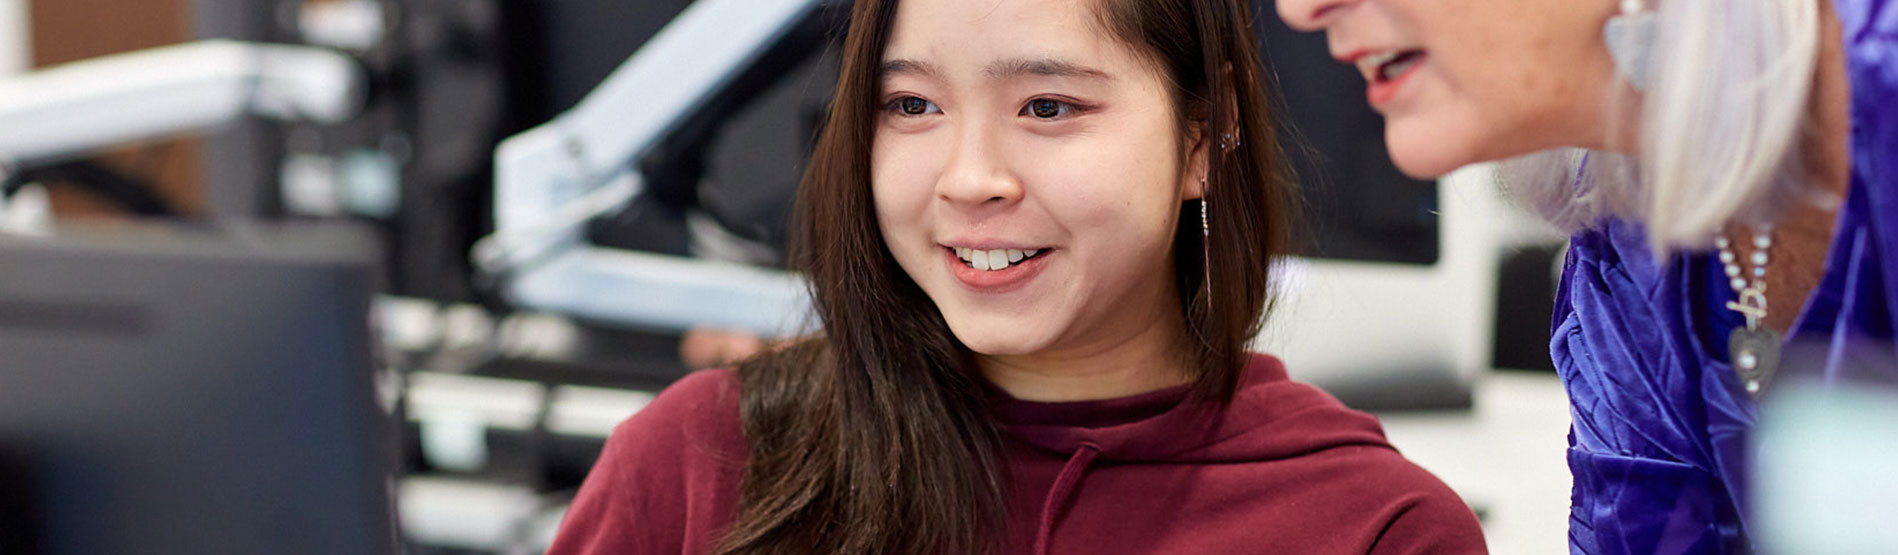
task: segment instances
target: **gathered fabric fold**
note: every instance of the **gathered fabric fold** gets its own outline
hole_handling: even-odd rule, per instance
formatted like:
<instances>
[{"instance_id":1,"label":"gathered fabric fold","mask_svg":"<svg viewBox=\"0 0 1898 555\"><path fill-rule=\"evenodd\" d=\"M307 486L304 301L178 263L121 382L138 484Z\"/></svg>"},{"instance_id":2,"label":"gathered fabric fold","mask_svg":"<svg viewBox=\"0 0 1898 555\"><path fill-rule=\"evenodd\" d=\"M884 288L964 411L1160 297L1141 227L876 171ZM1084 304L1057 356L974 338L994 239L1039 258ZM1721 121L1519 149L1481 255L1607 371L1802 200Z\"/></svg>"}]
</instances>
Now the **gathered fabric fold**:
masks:
<instances>
[{"instance_id":1,"label":"gathered fabric fold","mask_svg":"<svg viewBox=\"0 0 1898 555\"><path fill-rule=\"evenodd\" d=\"M1077 488L1080 480L1087 471L1089 466L1099 452L1099 446L1093 443L1083 443L1071 456L1058 475L1045 500L1039 518L1034 550L1034 555L1047 555L1052 530L1062 510Z\"/></svg>"}]
</instances>

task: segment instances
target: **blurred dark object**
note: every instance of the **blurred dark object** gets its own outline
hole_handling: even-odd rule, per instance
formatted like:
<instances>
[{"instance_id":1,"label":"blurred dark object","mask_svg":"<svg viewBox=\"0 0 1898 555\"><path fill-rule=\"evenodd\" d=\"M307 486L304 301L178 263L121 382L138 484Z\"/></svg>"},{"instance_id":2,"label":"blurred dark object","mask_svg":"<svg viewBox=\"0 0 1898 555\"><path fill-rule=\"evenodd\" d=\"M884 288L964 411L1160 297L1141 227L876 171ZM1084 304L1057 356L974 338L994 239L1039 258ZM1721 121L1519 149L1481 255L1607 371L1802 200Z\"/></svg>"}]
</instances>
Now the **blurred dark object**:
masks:
<instances>
[{"instance_id":1,"label":"blurred dark object","mask_svg":"<svg viewBox=\"0 0 1898 555\"><path fill-rule=\"evenodd\" d=\"M0 384L0 451L9 479L32 480L30 486L4 490L27 499L0 499L0 517L25 505L33 527L28 533L42 555L93 553L394 553L394 522L389 489L394 448L372 375L368 304L375 291L377 248L363 230L336 225L242 226L140 224L61 228L55 238L0 238L0 343Z\"/></svg>"},{"instance_id":2,"label":"blurred dark object","mask_svg":"<svg viewBox=\"0 0 1898 555\"><path fill-rule=\"evenodd\" d=\"M36 484L26 454L8 446L19 442L0 434L0 553L19 554L35 554L41 551L38 534L41 524L33 507L33 501L38 495Z\"/></svg>"},{"instance_id":3,"label":"blurred dark object","mask_svg":"<svg viewBox=\"0 0 1898 555\"><path fill-rule=\"evenodd\" d=\"M1549 352L1550 331L1557 283L1554 271L1565 248L1564 244L1526 247L1505 253L1498 269L1497 298L1492 366L1499 369L1555 371Z\"/></svg>"},{"instance_id":4,"label":"blurred dark object","mask_svg":"<svg viewBox=\"0 0 1898 555\"><path fill-rule=\"evenodd\" d=\"M1389 372L1328 379L1321 385L1325 391L1353 409L1381 414L1401 412L1466 411L1474 407L1472 390L1453 369L1440 366L1420 366L1404 372Z\"/></svg>"},{"instance_id":5,"label":"blurred dark object","mask_svg":"<svg viewBox=\"0 0 1898 555\"><path fill-rule=\"evenodd\" d=\"M367 209L351 206L323 216L344 216L378 223L389 245L387 265L393 293L445 300L474 300L467 252L475 239L489 232L489 194L493 148L509 130L507 21L497 0L380 0L355 3L379 9L381 28L358 30L374 38L354 52L372 80L371 100L362 117L344 126L281 126L254 119L213 136L204 154L213 218L274 218L297 214L285 190L297 191L300 184L285 182L300 175L285 171L287 160L313 160L316 167L345 163L365 153L389 162L387 175L351 183L349 174L336 178L335 191L316 191L315 196L388 198ZM308 27L308 15L326 2L311 0L195 0L199 38L231 38L267 42L305 43L318 33Z\"/></svg>"},{"instance_id":6,"label":"blurred dark object","mask_svg":"<svg viewBox=\"0 0 1898 555\"><path fill-rule=\"evenodd\" d=\"M1272 2L1253 2L1255 32L1259 35L1267 74L1272 76L1281 142L1291 162L1308 206L1301 221L1310 227L1314 257L1433 265L1440 254L1436 184L1405 177L1391 162L1384 140L1384 120L1365 101L1365 83L1355 67L1333 61L1323 33L1303 33L1290 29L1277 16Z\"/></svg>"}]
</instances>

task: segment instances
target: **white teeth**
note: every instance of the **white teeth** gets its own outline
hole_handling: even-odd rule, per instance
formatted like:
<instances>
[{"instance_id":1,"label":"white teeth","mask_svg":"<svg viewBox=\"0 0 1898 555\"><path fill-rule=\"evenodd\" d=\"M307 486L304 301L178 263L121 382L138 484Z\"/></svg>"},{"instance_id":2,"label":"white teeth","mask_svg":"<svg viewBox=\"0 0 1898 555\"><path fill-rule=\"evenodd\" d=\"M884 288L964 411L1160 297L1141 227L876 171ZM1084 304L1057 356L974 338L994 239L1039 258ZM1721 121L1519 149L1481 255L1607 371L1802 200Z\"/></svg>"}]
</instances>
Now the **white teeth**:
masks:
<instances>
[{"instance_id":1,"label":"white teeth","mask_svg":"<svg viewBox=\"0 0 1898 555\"><path fill-rule=\"evenodd\" d=\"M1391 50L1366 55L1357 59L1357 64L1363 74L1372 75L1377 74L1379 68L1390 61L1396 59L1400 52L1395 50Z\"/></svg>"},{"instance_id":2,"label":"white teeth","mask_svg":"<svg viewBox=\"0 0 1898 555\"><path fill-rule=\"evenodd\" d=\"M1043 249L1007 249L979 250L963 247L952 248L957 257L966 262L973 268L988 271L992 271L1005 269L1014 264L1035 256L1040 253Z\"/></svg>"},{"instance_id":3,"label":"white teeth","mask_svg":"<svg viewBox=\"0 0 1898 555\"><path fill-rule=\"evenodd\" d=\"M1417 62L1417 58L1413 57L1401 62L1393 63L1383 66L1378 77L1382 80L1390 80L1402 75L1407 70Z\"/></svg>"},{"instance_id":4,"label":"white teeth","mask_svg":"<svg viewBox=\"0 0 1898 555\"><path fill-rule=\"evenodd\" d=\"M1356 60L1356 66L1368 81L1387 81L1400 76L1418 62L1422 57L1422 51L1413 49L1393 49L1365 55Z\"/></svg>"},{"instance_id":5,"label":"white teeth","mask_svg":"<svg viewBox=\"0 0 1898 555\"><path fill-rule=\"evenodd\" d=\"M1011 263L1008 257L1007 251L1002 249L995 250L976 250L973 255L971 265L977 269L992 271L1006 269Z\"/></svg>"}]
</instances>

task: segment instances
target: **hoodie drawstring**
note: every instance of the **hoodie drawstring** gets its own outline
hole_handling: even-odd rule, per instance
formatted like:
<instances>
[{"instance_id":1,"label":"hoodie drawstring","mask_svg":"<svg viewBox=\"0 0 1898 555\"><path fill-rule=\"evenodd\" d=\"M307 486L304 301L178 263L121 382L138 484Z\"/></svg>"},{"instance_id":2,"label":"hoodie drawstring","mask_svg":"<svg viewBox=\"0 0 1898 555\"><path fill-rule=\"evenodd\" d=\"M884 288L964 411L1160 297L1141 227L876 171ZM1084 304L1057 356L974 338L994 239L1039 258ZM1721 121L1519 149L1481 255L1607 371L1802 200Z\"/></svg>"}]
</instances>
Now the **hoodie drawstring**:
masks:
<instances>
[{"instance_id":1,"label":"hoodie drawstring","mask_svg":"<svg viewBox=\"0 0 1898 555\"><path fill-rule=\"evenodd\" d=\"M1099 446L1091 442L1087 442L1078 447L1059 473L1045 500L1039 521L1034 550L1035 555L1046 555L1054 523L1062 507L1073 493L1076 485L1092 461L1099 452Z\"/></svg>"}]
</instances>

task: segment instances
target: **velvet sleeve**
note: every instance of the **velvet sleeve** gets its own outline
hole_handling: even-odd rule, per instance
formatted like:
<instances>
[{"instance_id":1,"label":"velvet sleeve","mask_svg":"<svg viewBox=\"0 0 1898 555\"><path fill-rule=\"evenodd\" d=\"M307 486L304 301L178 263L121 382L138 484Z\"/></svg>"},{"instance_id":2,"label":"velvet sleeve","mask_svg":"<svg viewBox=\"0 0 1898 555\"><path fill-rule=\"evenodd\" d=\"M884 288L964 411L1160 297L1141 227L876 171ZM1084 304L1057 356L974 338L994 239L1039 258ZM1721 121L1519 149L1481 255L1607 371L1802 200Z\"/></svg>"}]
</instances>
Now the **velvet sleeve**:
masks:
<instances>
[{"instance_id":1,"label":"velvet sleeve","mask_svg":"<svg viewBox=\"0 0 1898 555\"><path fill-rule=\"evenodd\" d=\"M549 555L613 554L638 555L708 554L734 514L737 481L745 455L737 414L735 375L728 371L694 373L671 386L649 405L616 427L564 518Z\"/></svg>"}]
</instances>

